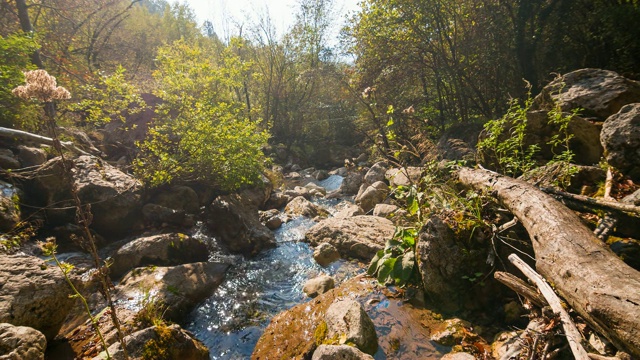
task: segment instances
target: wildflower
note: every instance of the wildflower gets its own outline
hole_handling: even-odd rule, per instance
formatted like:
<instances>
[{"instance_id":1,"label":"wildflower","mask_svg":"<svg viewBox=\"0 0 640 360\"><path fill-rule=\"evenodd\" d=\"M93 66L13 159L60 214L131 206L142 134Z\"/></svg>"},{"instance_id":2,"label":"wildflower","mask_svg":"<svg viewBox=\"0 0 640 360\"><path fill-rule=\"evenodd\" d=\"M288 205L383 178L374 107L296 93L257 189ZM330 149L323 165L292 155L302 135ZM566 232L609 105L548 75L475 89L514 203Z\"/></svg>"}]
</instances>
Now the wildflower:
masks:
<instances>
[{"instance_id":1,"label":"wildflower","mask_svg":"<svg viewBox=\"0 0 640 360\"><path fill-rule=\"evenodd\" d=\"M14 95L26 100L32 99L36 99L43 102L50 102L54 100L69 99L71 96L69 91L63 87L57 86L56 79L44 70L39 69L30 71L24 73L26 80L26 85L22 85L15 88L12 92Z\"/></svg>"}]
</instances>

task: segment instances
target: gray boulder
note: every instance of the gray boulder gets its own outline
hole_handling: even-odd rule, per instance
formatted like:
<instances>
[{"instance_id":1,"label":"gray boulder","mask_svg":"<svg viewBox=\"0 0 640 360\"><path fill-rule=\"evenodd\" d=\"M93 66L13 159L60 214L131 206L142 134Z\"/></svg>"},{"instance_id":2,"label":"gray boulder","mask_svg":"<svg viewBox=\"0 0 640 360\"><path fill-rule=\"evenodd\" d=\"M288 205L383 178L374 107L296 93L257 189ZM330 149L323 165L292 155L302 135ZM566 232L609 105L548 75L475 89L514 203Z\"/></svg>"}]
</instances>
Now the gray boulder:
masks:
<instances>
[{"instance_id":1,"label":"gray boulder","mask_svg":"<svg viewBox=\"0 0 640 360\"><path fill-rule=\"evenodd\" d=\"M289 197L289 199L293 199L299 197L303 197L308 200L311 199L312 195L309 189L305 187L299 186L295 186L294 189L289 189L284 192L285 195Z\"/></svg>"},{"instance_id":2,"label":"gray boulder","mask_svg":"<svg viewBox=\"0 0 640 360\"><path fill-rule=\"evenodd\" d=\"M438 305L447 310L456 310L459 305L456 290L460 285L463 274L461 270L463 266L464 258L462 251L455 242L455 234L439 217L433 216L428 221L420 232L416 250L417 260L425 291Z\"/></svg>"},{"instance_id":3,"label":"gray boulder","mask_svg":"<svg viewBox=\"0 0 640 360\"><path fill-rule=\"evenodd\" d=\"M364 211L360 206L353 204L349 202L342 202L334 208L338 211L332 215L336 218L346 218L360 215L364 215Z\"/></svg>"},{"instance_id":4,"label":"gray boulder","mask_svg":"<svg viewBox=\"0 0 640 360\"><path fill-rule=\"evenodd\" d=\"M147 203L142 208L142 214L145 223L156 225L168 225L187 226L192 226L194 223L193 215L189 214L186 214L184 210L178 210L151 203Z\"/></svg>"},{"instance_id":5,"label":"gray boulder","mask_svg":"<svg viewBox=\"0 0 640 360\"><path fill-rule=\"evenodd\" d=\"M326 213L324 211L303 197L299 196L289 202L286 206L284 212L289 215L294 216L303 216L313 218L319 215L323 215Z\"/></svg>"},{"instance_id":6,"label":"gray boulder","mask_svg":"<svg viewBox=\"0 0 640 360\"><path fill-rule=\"evenodd\" d=\"M609 117L604 123L600 137L602 145L605 149L607 162L634 180L640 180L640 103L636 103L625 106L617 113Z\"/></svg>"},{"instance_id":7,"label":"gray boulder","mask_svg":"<svg viewBox=\"0 0 640 360\"><path fill-rule=\"evenodd\" d=\"M8 149L0 149L0 168L7 170L13 169L17 169L21 167L21 162L17 159L12 151Z\"/></svg>"},{"instance_id":8,"label":"gray boulder","mask_svg":"<svg viewBox=\"0 0 640 360\"><path fill-rule=\"evenodd\" d=\"M364 181L369 184L373 184L379 181L385 181L385 176L387 169L388 171L388 166L386 162L381 161L374 164L367 172L364 177Z\"/></svg>"},{"instance_id":9,"label":"gray boulder","mask_svg":"<svg viewBox=\"0 0 640 360\"><path fill-rule=\"evenodd\" d=\"M206 262L201 262L170 267L151 267L134 269L125 276L117 287L117 299L122 300L134 298L142 298L145 291L153 295L155 299L167 306L165 317L172 321L180 321L199 303L209 297L222 282L229 265L220 263Z\"/></svg>"},{"instance_id":10,"label":"gray boulder","mask_svg":"<svg viewBox=\"0 0 640 360\"><path fill-rule=\"evenodd\" d=\"M18 326L26 326L31 327L43 333L49 341L56 336L73 305L74 300L69 297L71 291L60 269L51 266L47 266L43 260L30 256L9 255L0 257L0 309L0 323L8 323Z\"/></svg>"},{"instance_id":11,"label":"gray boulder","mask_svg":"<svg viewBox=\"0 0 640 360\"><path fill-rule=\"evenodd\" d=\"M313 196L319 197L323 197L325 196L327 192L325 188L314 183L309 183L304 187L309 190L309 193Z\"/></svg>"},{"instance_id":12,"label":"gray boulder","mask_svg":"<svg viewBox=\"0 0 640 360\"><path fill-rule=\"evenodd\" d=\"M200 201L197 193L191 188L187 186L177 185L178 186L173 186L166 190L156 195L151 199L150 203L156 204L167 208L180 211L181 210L192 215L198 213L200 206Z\"/></svg>"},{"instance_id":13,"label":"gray boulder","mask_svg":"<svg viewBox=\"0 0 640 360\"><path fill-rule=\"evenodd\" d=\"M277 190L277 191L272 192L268 200L264 206L263 209L267 210L268 209L279 209L283 207L290 201L290 197L281 192L282 191Z\"/></svg>"},{"instance_id":14,"label":"gray boulder","mask_svg":"<svg viewBox=\"0 0 640 360\"><path fill-rule=\"evenodd\" d=\"M208 209L208 215L207 226L232 252L239 253L250 256L255 255L261 251L276 246L275 238L272 232L260 222L257 208L250 205L245 204L240 196L236 195L224 195L216 198Z\"/></svg>"},{"instance_id":15,"label":"gray boulder","mask_svg":"<svg viewBox=\"0 0 640 360\"><path fill-rule=\"evenodd\" d=\"M112 257L112 263L109 269L112 277L119 278L133 268L147 266L147 265L168 266L207 261L209 253L206 244L187 235L175 233L171 233L135 239L119 248Z\"/></svg>"},{"instance_id":16,"label":"gray boulder","mask_svg":"<svg viewBox=\"0 0 640 360\"><path fill-rule=\"evenodd\" d=\"M342 184L340 185L339 192L344 195L356 195L360 187L364 180L364 176L360 172L354 171L350 171L344 178Z\"/></svg>"},{"instance_id":17,"label":"gray boulder","mask_svg":"<svg viewBox=\"0 0 640 360\"><path fill-rule=\"evenodd\" d=\"M338 250L334 246L329 243L320 243L314 250L313 257L316 262L321 266L325 267L341 258Z\"/></svg>"},{"instance_id":18,"label":"gray boulder","mask_svg":"<svg viewBox=\"0 0 640 360\"><path fill-rule=\"evenodd\" d=\"M328 171L324 170L316 170L312 175L316 180L321 181L326 179L330 176L329 175Z\"/></svg>"},{"instance_id":19,"label":"gray boulder","mask_svg":"<svg viewBox=\"0 0 640 360\"><path fill-rule=\"evenodd\" d=\"M369 186L360 194L356 197L355 202L362 208L365 213L367 213L373 209L376 205L376 204L384 202L389 192L387 184L382 181L379 181Z\"/></svg>"},{"instance_id":20,"label":"gray boulder","mask_svg":"<svg viewBox=\"0 0 640 360\"><path fill-rule=\"evenodd\" d=\"M348 257L360 259L367 261L371 260L377 251L382 250L387 240L391 238L396 228L391 221L383 218L371 216L362 215L348 218L331 218L324 220L310 228L305 237L306 240L313 246L317 246L323 242L327 242L334 246L344 257Z\"/></svg>"},{"instance_id":21,"label":"gray boulder","mask_svg":"<svg viewBox=\"0 0 640 360\"><path fill-rule=\"evenodd\" d=\"M347 343L352 343L365 353L373 355L378 349L377 337L374 325L362 306L358 301L352 300L340 300L332 303L327 310L324 318L327 325L327 338L338 338L342 344Z\"/></svg>"},{"instance_id":22,"label":"gray boulder","mask_svg":"<svg viewBox=\"0 0 640 360\"><path fill-rule=\"evenodd\" d=\"M205 345L194 337L191 333L183 329L177 324L172 325L159 327L155 326L138 331L125 337L126 346L129 359L134 360L141 360L149 358L149 354L157 354L155 358L177 359L184 360L209 360L209 351ZM108 352L113 360L120 360L125 359L124 352L121 343L117 342L108 348ZM94 358L94 360L103 360L107 358L104 352Z\"/></svg>"},{"instance_id":23,"label":"gray boulder","mask_svg":"<svg viewBox=\"0 0 640 360\"><path fill-rule=\"evenodd\" d=\"M562 110L568 112L578 108L583 109L582 114L589 117L596 117L603 120L616 113L625 105L632 103L640 102L640 82L627 79L612 71L586 68L574 71L566 74L544 87L540 94L534 100L533 109L550 110L553 106L553 100L559 103Z\"/></svg>"},{"instance_id":24,"label":"gray boulder","mask_svg":"<svg viewBox=\"0 0 640 360\"><path fill-rule=\"evenodd\" d=\"M46 162L47 158L46 152L42 149L39 148L29 147L22 145L17 146L18 152L17 157L23 167L38 166Z\"/></svg>"},{"instance_id":25,"label":"gray boulder","mask_svg":"<svg viewBox=\"0 0 640 360\"><path fill-rule=\"evenodd\" d=\"M417 184L420 180L423 172L423 168L419 167L407 167L405 168L394 168L390 169L385 173L385 177L389 183L391 187L404 186L408 186L412 184Z\"/></svg>"},{"instance_id":26,"label":"gray boulder","mask_svg":"<svg viewBox=\"0 0 640 360\"><path fill-rule=\"evenodd\" d=\"M47 341L44 335L40 332L32 328L23 326L16 326L6 323L0 323L0 359L5 360L43 360L45 351L47 345Z\"/></svg>"},{"instance_id":27,"label":"gray boulder","mask_svg":"<svg viewBox=\"0 0 640 360\"><path fill-rule=\"evenodd\" d=\"M374 359L371 355L364 353L357 348L352 346L346 345L321 345L313 352L312 360L372 360Z\"/></svg>"},{"instance_id":28,"label":"gray boulder","mask_svg":"<svg viewBox=\"0 0 640 360\"><path fill-rule=\"evenodd\" d=\"M373 215L376 216L387 218L392 215L396 213L400 208L399 207L395 205L385 204L376 204L373 211Z\"/></svg>"},{"instance_id":29,"label":"gray boulder","mask_svg":"<svg viewBox=\"0 0 640 360\"><path fill-rule=\"evenodd\" d=\"M335 287L335 283L334 279L330 276L324 274L309 280L304 283L303 287L303 291L308 297L314 298L334 288Z\"/></svg>"}]
</instances>

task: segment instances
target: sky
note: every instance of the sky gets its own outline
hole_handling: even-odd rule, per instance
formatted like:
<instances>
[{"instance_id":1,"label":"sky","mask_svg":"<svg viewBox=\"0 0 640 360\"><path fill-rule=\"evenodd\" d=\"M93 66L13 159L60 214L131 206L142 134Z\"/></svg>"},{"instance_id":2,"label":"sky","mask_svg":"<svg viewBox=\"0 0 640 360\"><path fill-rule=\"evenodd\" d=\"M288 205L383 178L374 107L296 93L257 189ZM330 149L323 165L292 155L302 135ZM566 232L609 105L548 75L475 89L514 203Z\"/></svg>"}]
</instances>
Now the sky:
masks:
<instances>
[{"instance_id":1,"label":"sky","mask_svg":"<svg viewBox=\"0 0 640 360\"><path fill-rule=\"evenodd\" d=\"M187 3L194 10L200 26L206 20L212 21L214 25L214 31L220 36L224 38L231 34L235 34L238 27L236 24L245 24L248 26L252 21L247 19L255 18L259 14L264 14L265 9L268 9L271 18L280 36L295 22L295 17L297 0L180 0L179 3ZM333 32L333 36L337 38L338 30L343 26L345 16L350 13L358 9L358 0L333 0L338 19L336 21L337 23Z\"/></svg>"}]
</instances>

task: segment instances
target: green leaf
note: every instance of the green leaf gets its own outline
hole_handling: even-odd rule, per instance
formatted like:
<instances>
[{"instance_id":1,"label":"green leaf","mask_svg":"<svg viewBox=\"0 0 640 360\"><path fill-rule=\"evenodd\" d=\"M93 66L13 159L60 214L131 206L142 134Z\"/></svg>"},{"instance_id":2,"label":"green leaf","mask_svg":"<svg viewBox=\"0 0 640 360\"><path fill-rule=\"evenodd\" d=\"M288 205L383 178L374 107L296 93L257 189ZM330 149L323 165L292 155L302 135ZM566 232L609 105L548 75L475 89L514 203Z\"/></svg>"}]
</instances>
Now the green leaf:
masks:
<instances>
[{"instance_id":1,"label":"green leaf","mask_svg":"<svg viewBox=\"0 0 640 360\"><path fill-rule=\"evenodd\" d=\"M371 261L369 266L367 270L367 274L371 276L374 276L376 271L377 271L378 265L379 260L384 256L384 250L379 250L376 254Z\"/></svg>"}]
</instances>

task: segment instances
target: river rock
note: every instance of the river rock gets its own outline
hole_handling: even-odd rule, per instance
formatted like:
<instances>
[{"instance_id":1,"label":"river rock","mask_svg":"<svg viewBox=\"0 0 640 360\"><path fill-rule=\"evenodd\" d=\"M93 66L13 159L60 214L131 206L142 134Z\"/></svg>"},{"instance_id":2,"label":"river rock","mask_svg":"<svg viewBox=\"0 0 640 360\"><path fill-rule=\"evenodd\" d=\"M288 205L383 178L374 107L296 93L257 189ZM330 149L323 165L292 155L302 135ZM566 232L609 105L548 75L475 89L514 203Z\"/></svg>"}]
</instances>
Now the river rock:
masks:
<instances>
[{"instance_id":1,"label":"river rock","mask_svg":"<svg viewBox=\"0 0 640 360\"><path fill-rule=\"evenodd\" d=\"M341 167L329 172L329 175L337 175L342 177L346 177L348 173L348 169L345 167Z\"/></svg>"},{"instance_id":2,"label":"river rock","mask_svg":"<svg viewBox=\"0 0 640 360\"><path fill-rule=\"evenodd\" d=\"M0 359L5 360L43 360L47 342L45 336L40 332L32 328L23 326L16 326L6 323L0 323Z\"/></svg>"},{"instance_id":3,"label":"river rock","mask_svg":"<svg viewBox=\"0 0 640 360\"><path fill-rule=\"evenodd\" d=\"M399 207L395 205L385 204L376 204L373 211L373 216L377 216L380 217L387 218L394 214L400 209Z\"/></svg>"},{"instance_id":4,"label":"river rock","mask_svg":"<svg viewBox=\"0 0 640 360\"><path fill-rule=\"evenodd\" d=\"M180 211L181 210L190 214L194 214L198 213L200 206L200 201L197 193L191 187L180 185L175 185L161 192L153 197L150 202L167 208Z\"/></svg>"},{"instance_id":5,"label":"river rock","mask_svg":"<svg viewBox=\"0 0 640 360\"><path fill-rule=\"evenodd\" d=\"M463 275L462 270L464 259L463 253L456 243L453 231L437 216L432 216L420 232L416 250L418 266L422 278L425 291L438 305L447 310L454 310L458 309L456 289L460 287Z\"/></svg>"},{"instance_id":6,"label":"river rock","mask_svg":"<svg viewBox=\"0 0 640 360\"><path fill-rule=\"evenodd\" d=\"M174 209L151 203L147 203L142 208L142 212L143 218L146 224L159 225L169 224L179 226L186 226L184 227L192 226L194 222L192 215L186 214L184 210L178 210Z\"/></svg>"},{"instance_id":7,"label":"river rock","mask_svg":"<svg viewBox=\"0 0 640 360\"><path fill-rule=\"evenodd\" d=\"M583 109L583 116L596 117L603 120L614 114L627 104L640 102L640 82L627 79L612 71L586 68L574 71L566 74L548 84L534 100L532 108L550 110L553 106L553 101L558 102L562 110L569 112L575 109Z\"/></svg>"},{"instance_id":8,"label":"river rock","mask_svg":"<svg viewBox=\"0 0 640 360\"><path fill-rule=\"evenodd\" d=\"M316 262L321 266L325 267L341 258L338 250L334 246L329 243L324 242L318 245L314 250L313 257Z\"/></svg>"},{"instance_id":9,"label":"river rock","mask_svg":"<svg viewBox=\"0 0 640 360\"><path fill-rule=\"evenodd\" d=\"M355 204L346 201L338 204L335 208L338 211L332 215L336 218L347 218L360 215L364 215L363 209L359 206Z\"/></svg>"},{"instance_id":10,"label":"river rock","mask_svg":"<svg viewBox=\"0 0 640 360\"><path fill-rule=\"evenodd\" d=\"M317 206L312 203L303 197L302 196L298 196L288 203L285 208L285 213L294 217L301 216L312 218L316 217L316 216L325 214L325 212Z\"/></svg>"},{"instance_id":11,"label":"river rock","mask_svg":"<svg viewBox=\"0 0 640 360\"><path fill-rule=\"evenodd\" d=\"M20 222L21 216L20 205L16 202L20 199L18 189L11 184L1 181L0 182L0 231L7 232L11 230Z\"/></svg>"},{"instance_id":12,"label":"river rock","mask_svg":"<svg viewBox=\"0 0 640 360\"><path fill-rule=\"evenodd\" d=\"M303 292L308 296L312 298L316 297L321 294L322 294L335 287L335 283L334 279L330 276L324 274L309 280L303 285Z\"/></svg>"},{"instance_id":13,"label":"river rock","mask_svg":"<svg viewBox=\"0 0 640 360\"><path fill-rule=\"evenodd\" d=\"M312 175L312 177L319 181L321 181L326 179L330 176L329 175L328 171L324 170L316 170Z\"/></svg>"},{"instance_id":14,"label":"river rock","mask_svg":"<svg viewBox=\"0 0 640 360\"><path fill-rule=\"evenodd\" d=\"M309 189L305 187L299 186L295 186L294 189L285 190L284 194L290 198L290 199L294 199L298 197L303 197L308 200L311 199L312 195Z\"/></svg>"},{"instance_id":15,"label":"river rock","mask_svg":"<svg viewBox=\"0 0 640 360\"><path fill-rule=\"evenodd\" d=\"M276 209L272 209L265 211L260 211L259 213L260 221L265 224L265 226L271 230L275 230L281 227L283 221L280 216L280 212Z\"/></svg>"},{"instance_id":16,"label":"river rock","mask_svg":"<svg viewBox=\"0 0 640 360\"><path fill-rule=\"evenodd\" d=\"M356 197L355 202L362 208L365 213L367 213L373 209L377 203L383 203L389 193L388 185L382 181L379 181L369 186L360 194Z\"/></svg>"},{"instance_id":17,"label":"river rock","mask_svg":"<svg viewBox=\"0 0 640 360\"><path fill-rule=\"evenodd\" d=\"M90 203L93 216L92 226L99 233L105 235L121 235L130 229L140 218L141 197L142 187L141 183L131 176L102 161L95 157L87 156L80 156L74 162L75 180L79 197L84 204Z\"/></svg>"},{"instance_id":18,"label":"river rock","mask_svg":"<svg viewBox=\"0 0 640 360\"><path fill-rule=\"evenodd\" d=\"M229 266L228 264L208 262L201 262L170 267L151 267L134 269L125 276L117 287L117 299L121 300L141 298L146 290L154 296L156 300L161 301L167 308L165 314L166 318L172 321L180 321L189 313L192 308L212 294L224 279L225 274Z\"/></svg>"},{"instance_id":19,"label":"river rock","mask_svg":"<svg viewBox=\"0 0 640 360\"><path fill-rule=\"evenodd\" d=\"M269 179L265 175L261 174L260 179L257 183L250 187L244 189L240 191L240 195L246 203L254 207L259 208L263 208L269 199L271 194L273 190L273 185Z\"/></svg>"},{"instance_id":20,"label":"river rock","mask_svg":"<svg viewBox=\"0 0 640 360\"><path fill-rule=\"evenodd\" d=\"M601 134L601 142L606 151L606 158L608 163L616 168L636 181L640 180L640 102L622 107L619 112L609 117L604 123Z\"/></svg>"},{"instance_id":21,"label":"river rock","mask_svg":"<svg viewBox=\"0 0 640 360\"><path fill-rule=\"evenodd\" d=\"M344 195L356 195L360 187L364 180L363 176L360 172L354 171L350 171L344 178L342 184L340 185L339 192Z\"/></svg>"},{"instance_id":22,"label":"river rock","mask_svg":"<svg viewBox=\"0 0 640 360\"><path fill-rule=\"evenodd\" d=\"M12 151L8 149L0 149L0 168L7 170L13 169L17 169L21 167L21 162L17 159Z\"/></svg>"},{"instance_id":23,"label":"river rock","mask_svg":"<svg viewBox=\"0 0 640 360\"><path fill-rule=\"evenodd\" d=\"M313 355L312 360L372 360L374 359L371 355L364 353L357 348L352 346L346 345L321 345L314 351Z\"/></svg>"},{"instance_id":24,"label":"river rock","mask_svg":"<svg viewBox=\"0 0 640 360\"><path fill-rule=\"evenodd\" d=\"M373 184L379 181L385 181L385 176L387 169L388 171L388 166L386 162L381 161L374 164L367 172L364 177L365 182L369 184Z\"/></svg>"},{"instance_id":25,"label":"river rock","mask_svg":"<svg viewBox=\"0 0 640 360\"><path fill-rule=\"evenodd\" d=\"M274 234L267 227L260 223L257 208L245 204L237 194L220 196L215 199L208 210L208 215L207 226L232 252L252 256L265 249L273 247L276 245Z\"/></svg>"},{"instance_id":26,"label":"river rock","mask_svg":"<svg viewBox=\"0 0 640 360\"><path fill-rule=\"evenodd\" d=\"M31 256L5 255L0 257L0 310L0 323L8 323L18 326L26 326L31 327L43 333L49 341L56 336L73 305L74 300L69 297L71 291L60 269L52 266L47 266L43 260Z\"/></svg>"},{"instance_id":27,"label":"river rock","mask_svg":"<svg viewBox=\"0 0 640 360\"><path fill-rule=\"evenodd\" d=\"M348 343L353 343L361 350L366 353L374 355L378 347L377 337L373 323L360 303L354 300L341 300L333 303L328 309L324 318L327 325L327 338L338 338L341 344Z\"/></svg>"},{"instance_id":28,"label":"river rock","mask_svg":"<svg viewBox=\"0 0 640 360\"><path fill-rule=\"evenodd\" d=\"M27 167L38 166L46 162L47 158L46 152L42 149L33 147L29 147L22 145L17 146L18 153L17 157L20 162L22 167Z\"/></svg>"},{"instance_id":29,"label":"river rock","mask_svg":"<svg viewBox=\"0 0 640 360\"><path fill-rule=\"evenodd\" d=\"M314 183L308 183L308 184L304 186L309 190L309 192L312 196L323 197L325 196L327 192L325 188Z\"/></svg>"},{"instance_id":30,"label":"river rock","mask_svg":"<svg viewBox=\"0 0 640 360\"><path fill-rule=\"evenodd\" d=\"M431 340L441 345L448 346L460 345L464 339L465 334L469 332L468 329L471 328L471 324L461 319L454 318L447 320L432 332Z\"/></svg>"},{"instance_id":31,"label":"river rock","mask_svg":"<svg viewBox=\"0 0 640 360\"><path fill-rule=\"evenodd\" d=\"M455 353L450 353L445 355L440 359L443 360L474 360L477 358L471 354L462 352L457 352Z\"/></svg>"},{"instance_id":32,"label":"river rock","mask_svg":"<svg viewBox=\"0 0 640 360\"><path fill-rule=\"evenodd\" d=\"M111 277L118 278L125 274L130 270L137 267L141 267L149 265L164 266L178 265L182 264L207 261L209 253L206 245L201 241L193 238L187 235L176 233L170 233L135 239L119 248L112 257L112 262L110 268Z\"/></svg>"},{"instance_id":33,"label":"river rock","mask_svg":"<svg viewBox=\"0 0 640 360\"><path fill-rule=\"evenodd\" d=\"M290 200L291 198L282 192L278 190L274 191L274 193L273 191L268 200L265 204L263 208L263 209L267 210L272 209L280 209L286 205Z\"/></svg>"},{"instance_id":34,"label":"river rock","mask_svg":"<svg viewBox=\"0 0 640 360\"><path fill-rule=\"evenodd\" d=\"M390 169L385 173L385 177L389 183L391 187L404 186L410 186L413 182L413 184L417 184L420 180L423 172L423 168L419 167L408 167L404 168L394 168Z\"/></svg>"},{"instance_id":35,"label":"river rock","mask_svg":"<svg viewBox=\"0 0 640 360\"><path fill-rule=\"evenodd\" d=\"M331 244L345 257L355 258L367 261L371 260L378 250L382 250L387 240L391 238L396 228L391 221L383 218L371 216L362 215L348 218L331 218L324 220L310 228L305 237L305 238L311 245L316 246L323 242L327 242Z\"/></svg>"},{"instance_id":36,"label":"river rock","mask_svg":"<svg viewBox=\"0 0 640 360\"><path fill-rule=\"evenodd\" d=\"M168 326L155 326L138 331L125 337L127 352L130 360L157 359L204 360L209 360L209 351L205 345L194 337L191 333L183 329L178 324L173 324ZM108 352L113 360L121 360L125 359L122 346L119 342L112 345L108 348ZM93 359L96 360L103 360L107 358L105 351Z\"/></svg>"}]
</instances>

